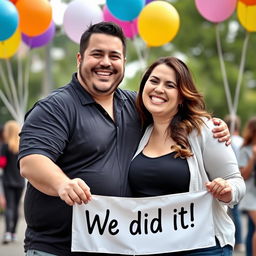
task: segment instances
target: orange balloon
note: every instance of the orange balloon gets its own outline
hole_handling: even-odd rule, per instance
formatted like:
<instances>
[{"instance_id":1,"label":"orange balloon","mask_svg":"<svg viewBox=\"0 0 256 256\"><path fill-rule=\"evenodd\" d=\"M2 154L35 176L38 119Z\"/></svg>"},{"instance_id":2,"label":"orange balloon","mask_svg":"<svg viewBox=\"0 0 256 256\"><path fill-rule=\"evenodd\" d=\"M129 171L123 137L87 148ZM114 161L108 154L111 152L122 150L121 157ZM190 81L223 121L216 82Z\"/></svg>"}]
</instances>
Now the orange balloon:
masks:
<instances>
[{"instance_id":1,"label":"orange balloon","mask_svg":"<svg viewBox=\"0 0 256 256\"><path fill-rule=\"evenodd\" d=\"M247 5L256 5L256 0L239 0L242 2Z\"/></svg>"},{"instance_id":2,"label":"orange balloon","mask_svg":"<svg viewBox=\"0 0 256 256\"><path fill-rule=\"evenodd\" d=\"M41 34L47 30L47 29L50 25L52 18L52 8L48 0L18 0L16 4L16 7L18 11L20 19L20 31L29 36L36 36Z\"/></svg>"}]
</instances>

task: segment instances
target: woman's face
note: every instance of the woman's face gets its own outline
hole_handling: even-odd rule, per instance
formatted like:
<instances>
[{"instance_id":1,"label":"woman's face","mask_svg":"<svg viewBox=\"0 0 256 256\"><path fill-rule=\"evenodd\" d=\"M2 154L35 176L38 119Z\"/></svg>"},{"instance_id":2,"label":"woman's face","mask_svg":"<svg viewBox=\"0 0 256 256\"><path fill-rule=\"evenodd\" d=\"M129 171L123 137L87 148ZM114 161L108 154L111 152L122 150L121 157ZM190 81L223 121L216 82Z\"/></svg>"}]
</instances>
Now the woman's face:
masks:
<instances>
[{"instance_id":1,"label":"woman's face","mask_svg":"<svg viewBox=\"0 0 256 256\"><path fill-rule=\"evenodd\" d=\"M154 68L154 69L146 82L142 95L142 99L144 104L146 108L152 115L154 119L159 118L169 120L176 114L178 110L178 106L181 102L179 95L179 93L176 82L176 77L175 73L173 69L164 64L160 64Z\"/></svg>"}]
</instances>

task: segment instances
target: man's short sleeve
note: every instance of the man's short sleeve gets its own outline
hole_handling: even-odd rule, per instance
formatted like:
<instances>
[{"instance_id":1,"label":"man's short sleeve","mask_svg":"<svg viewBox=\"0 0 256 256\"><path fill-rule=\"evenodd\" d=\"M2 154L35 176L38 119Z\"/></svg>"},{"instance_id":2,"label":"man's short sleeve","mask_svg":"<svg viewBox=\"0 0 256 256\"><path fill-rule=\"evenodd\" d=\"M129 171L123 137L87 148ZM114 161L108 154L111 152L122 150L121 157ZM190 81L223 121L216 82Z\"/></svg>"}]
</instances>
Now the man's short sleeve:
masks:
<instances>
[{"instance_id":1,"label":"man's short sleeve","mask_svg":"<svg viewBox=\"0 0 256 256\"><path fill-rule=\"evenodd\" d=\"M31 110L27 116L20 135L20 150L18 160L27 155L34 154L41 154L49 158L55 162L62 153L67 143L69 136L69 127L68 118L65 113L63 106L55 101L49 100L45 100L36 104L34 108Z\"/></svg>"}]
</instances>

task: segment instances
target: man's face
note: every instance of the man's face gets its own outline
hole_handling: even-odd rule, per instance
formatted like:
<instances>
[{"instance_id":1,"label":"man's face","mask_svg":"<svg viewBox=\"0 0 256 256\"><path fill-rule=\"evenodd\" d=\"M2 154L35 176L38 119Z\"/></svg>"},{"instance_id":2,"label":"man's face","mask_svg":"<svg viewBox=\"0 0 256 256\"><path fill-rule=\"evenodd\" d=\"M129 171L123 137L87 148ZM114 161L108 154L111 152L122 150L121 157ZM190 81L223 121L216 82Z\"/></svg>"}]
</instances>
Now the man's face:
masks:
<instances>
[{"instance_id":1,"label":"man's face","mask_svg":"<svg viewBox=\"0 0 256 256\"><path fill-rule=\"evenodd\" d=\"M109 35L97 33L91 35L87 49L84 51L83 58L79 52L77 56L78 72L78 79L82 86L95 98L110 95L114 92L123 78L124 74L125 57L123 51L123 45L121 40L117 37Z\"/></svg>"}]
</instances>

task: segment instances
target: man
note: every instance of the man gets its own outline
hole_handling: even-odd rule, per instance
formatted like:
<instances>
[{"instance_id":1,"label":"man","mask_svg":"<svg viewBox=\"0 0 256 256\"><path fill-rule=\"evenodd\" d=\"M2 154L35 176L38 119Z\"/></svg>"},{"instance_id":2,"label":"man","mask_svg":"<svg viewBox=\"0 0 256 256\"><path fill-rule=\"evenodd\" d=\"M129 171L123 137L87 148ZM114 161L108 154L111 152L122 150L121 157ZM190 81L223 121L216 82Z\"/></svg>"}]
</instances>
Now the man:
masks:
<instances>
[{"instance_id":1,"label":"man","mask_svg":"<svg viewBox=\"0 0 256 256\"><path fill-rule=\"evenodd\" d=\"M80 43L80 51L77 55L77 61L78 73L74 74L69 84L57 90L46 98L38 102L28 114L21 133L20 162L21 174L29 180L25 200L25 213L27 224L25 243L25 250L28 255L59 255L63 256L76 255L89 255L89 253L71 253L71 237L72 205L85 203L91 200L91 194L97 194L111 196L130 196L127 174L130 162L139 142L142 132L141 124L134 103L136 93L117 89L124 76L126 44L121 28L111 22L102 22L92 26L82 35ZM215 128L217 132L216 136L221 135L224 142L229 136L225 124ZM37 254L33 254L35 249Z\"/></svg>"}]
</instances>

